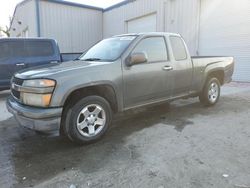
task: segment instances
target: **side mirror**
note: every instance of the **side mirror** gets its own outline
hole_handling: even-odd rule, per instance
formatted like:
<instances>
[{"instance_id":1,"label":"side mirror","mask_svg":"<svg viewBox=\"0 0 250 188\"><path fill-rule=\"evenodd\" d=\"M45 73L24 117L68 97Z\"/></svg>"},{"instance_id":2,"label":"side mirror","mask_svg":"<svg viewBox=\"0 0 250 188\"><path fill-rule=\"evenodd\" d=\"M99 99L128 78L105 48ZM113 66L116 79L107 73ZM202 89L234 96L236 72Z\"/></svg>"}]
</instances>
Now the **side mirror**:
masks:
<instances>
[{"instance_id":1,"label":"side mirror","mask_svg":"<svg viewBox=\"0 0 250 188\"><path fill-rule=\"evenodd\" d=\"M134 64L139 64L147 62L147 55L143 52L139 52L141 53L134 53L129 56L126 60L126 65L129 66L136 65Z\"/></svg>"}]
</instances>

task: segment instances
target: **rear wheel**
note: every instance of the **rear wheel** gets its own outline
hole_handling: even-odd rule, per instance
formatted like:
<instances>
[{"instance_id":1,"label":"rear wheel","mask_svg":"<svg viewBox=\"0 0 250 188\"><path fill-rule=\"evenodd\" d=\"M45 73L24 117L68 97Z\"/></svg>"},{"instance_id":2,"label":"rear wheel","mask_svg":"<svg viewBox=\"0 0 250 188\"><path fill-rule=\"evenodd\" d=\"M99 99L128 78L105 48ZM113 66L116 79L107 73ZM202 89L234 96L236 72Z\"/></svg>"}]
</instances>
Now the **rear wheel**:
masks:
<instances>
[{"instance_id":1,"label":"rear wheel","mask_svg":"<svg viewBox=\"0 0 250 188\"><path fill-rule=\"evenodd\" d=\"M200 102L206 106L210 106L214 105L218 102L220 95L220 83L218 79L214 77L213 78L209 78L206 83L204 87L202 92L199 97Z\"/></svg>"},{"instance_id":2,"label":"rear wheel","mask_svg":"<svg viewBox=\"0 0 250 188\"><path fill-rule=\"evenodd\" d=\"M64 131L67 137L71 140L80 144L92 142L97 140L102 137L108 128L111 122L112 118L112 111L110 106L108 102L104 98L97 96L88 96L79 101L74 105L70 108L68 110L66 114L65 125Z\"/></svg>"}]
</instances>

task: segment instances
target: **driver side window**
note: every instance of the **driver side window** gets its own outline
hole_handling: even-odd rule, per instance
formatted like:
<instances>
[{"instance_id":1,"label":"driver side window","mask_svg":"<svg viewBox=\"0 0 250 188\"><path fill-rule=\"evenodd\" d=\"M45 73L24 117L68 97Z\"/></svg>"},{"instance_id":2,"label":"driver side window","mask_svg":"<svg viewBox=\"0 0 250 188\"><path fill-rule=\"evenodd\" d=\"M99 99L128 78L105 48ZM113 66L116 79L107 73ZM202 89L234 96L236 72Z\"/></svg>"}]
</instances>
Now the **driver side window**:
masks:
<instances>
[{"instance_id":1,"label":"driver side window","mask_svg":"<svg viewBox=\"0 0 250 188\"><path fill-rule=\"evenodd\" d=\"M165 41L163 37L148 37L150 38L146 38L140 41L135 48L132 53L139 53L144 52L146 55L148 59L148 63L157 62L167 61L168 59L167 50Z\"/></svg>"}]
</instances>

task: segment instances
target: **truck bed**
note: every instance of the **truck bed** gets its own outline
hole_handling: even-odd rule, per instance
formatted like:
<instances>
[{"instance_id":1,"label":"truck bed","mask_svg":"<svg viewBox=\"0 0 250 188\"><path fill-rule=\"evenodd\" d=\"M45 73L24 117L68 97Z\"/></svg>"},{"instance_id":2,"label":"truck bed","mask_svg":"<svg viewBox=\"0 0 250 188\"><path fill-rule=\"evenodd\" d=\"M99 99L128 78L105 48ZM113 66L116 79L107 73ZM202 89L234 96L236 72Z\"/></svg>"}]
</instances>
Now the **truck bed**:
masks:
<instances>
[{"instance_id":1,"label":"truck bed","mask_svg":"<svg viewBox=\"0 0 250 188\"><path fill-rule=\"evenodd\" d=\"M233 57L221 56L192 56L191 59L192 57L193 66L196 67L204 67L204 68L211 65L215 64L219 64L225 68L225 69L229 68L233 66L234 59Z\"/></svg>"},{"instance_id":2,"label":"truck bed","mask_svg":"<svg viewBox=\"0 0 250 188\"><path fill-rule=\"evenodd\" d=\"M234 69L234 59L233 57L221 56L193 56L192 59L194 70L194 77L199 77L197 78L204 76L202 75L210 70L208 69L212 69L223 70L224 74L224 83L230 82L232 78L232 76Z\"/></svg>"}]
</instances>

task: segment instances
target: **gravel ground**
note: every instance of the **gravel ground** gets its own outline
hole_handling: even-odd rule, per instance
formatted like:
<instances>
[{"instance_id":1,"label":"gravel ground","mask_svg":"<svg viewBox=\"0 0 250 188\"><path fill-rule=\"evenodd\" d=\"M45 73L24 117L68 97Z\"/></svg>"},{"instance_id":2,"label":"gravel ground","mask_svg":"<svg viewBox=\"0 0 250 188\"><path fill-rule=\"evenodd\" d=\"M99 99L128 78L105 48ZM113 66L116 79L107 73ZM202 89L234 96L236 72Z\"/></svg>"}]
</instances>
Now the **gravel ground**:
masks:
<instances>
[{"instance_id":1,"label":"gravel ground","mask_svg":"<svg viewBox=\"0 0 250 188\"><path fill-rule=\"evenodd\" d=\"M143 108L117 115L111 128L102 140L97 143L80 147L60 138L56 135L38 135L31 131L19 127L12 116L6 110L4 101L9 92L0 92L0 187L68 187L109 187L182 188L201 188L205 187L224 188L250 188L250 83L233 83L223 87L221 99L216 106L208 108L203 107L196 99L180 100L172 103L148 108Z\"/></svg>"}]
</instances>

